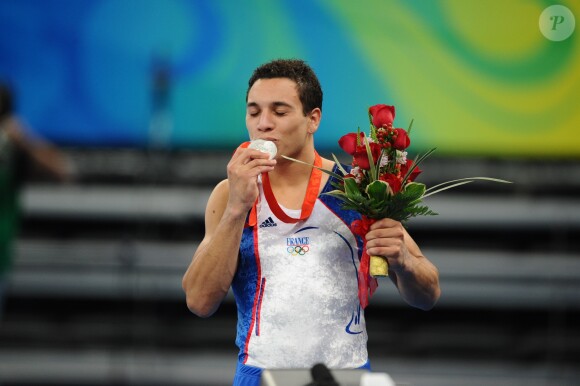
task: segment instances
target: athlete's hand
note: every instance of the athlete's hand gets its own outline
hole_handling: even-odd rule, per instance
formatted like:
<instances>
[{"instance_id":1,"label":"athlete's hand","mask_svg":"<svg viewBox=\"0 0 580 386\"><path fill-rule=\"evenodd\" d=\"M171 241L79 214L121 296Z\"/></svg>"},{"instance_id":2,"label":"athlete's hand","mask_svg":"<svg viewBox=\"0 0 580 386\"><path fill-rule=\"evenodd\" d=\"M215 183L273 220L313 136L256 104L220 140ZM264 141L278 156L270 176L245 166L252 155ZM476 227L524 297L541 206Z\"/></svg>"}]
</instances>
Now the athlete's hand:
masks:
<instances>
[{"instance_id":1,"label":"athlete's hand","mask_svg":"<svg viewBox=\"0 0 580 386\"><path fill-rule=\"evenodd\" d=\"M273 170L277 160L269 160L269 154L253 149L240 147L235 152L227 166L227 170L229 186L229 204L245 213L250 210L256 199L259 193L257 180L259 175L264 172L269 172Z\"/></svg>"},{"instance_id":2,"label":"athlete's hand","mask_svg":"<svg viewBox=\"0 0 580 386\"><path fill-rule=\"evenodd\" d=\"M367 243L367 251L370 256L382 256L387 259L389 266L389 270L398 271L402 270L410 261L411 256L407 248L405 240L405 231L401 222L386 218L377 221L371 225L370 230L366 235Z\"/></svg>"}]
</instances>

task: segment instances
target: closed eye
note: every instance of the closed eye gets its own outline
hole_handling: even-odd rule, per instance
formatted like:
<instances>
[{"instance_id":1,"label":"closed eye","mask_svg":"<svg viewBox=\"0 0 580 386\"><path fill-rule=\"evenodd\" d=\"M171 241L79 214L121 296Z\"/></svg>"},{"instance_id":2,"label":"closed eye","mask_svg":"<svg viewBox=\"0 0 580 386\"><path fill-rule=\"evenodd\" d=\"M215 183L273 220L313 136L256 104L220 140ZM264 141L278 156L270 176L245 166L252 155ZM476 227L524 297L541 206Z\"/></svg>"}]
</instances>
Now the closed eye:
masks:
<instances>
[{"instance_id":1,"label":"closed eye","mask_svg":"<svg viewBox=\"0 0 580 386\"><path fill-rule=\"evenodd\" d=\"M249 104L248 102L246 109L246 113L247 115L252 117L256 117L260 112L261 111L259 107L256 103L250 102Z\"/></svg>"},{"instance_id":2,"label":"closed eye","mask_svg":"<svg viewBox=\"0 0 580 386\"><path fill-rule=\"evenodd\" d=\"M260 111L259 109L252 107L247 109L247 115L252 116L250 117L255 117L259 115Z\"/></svg>"}]
</instances>

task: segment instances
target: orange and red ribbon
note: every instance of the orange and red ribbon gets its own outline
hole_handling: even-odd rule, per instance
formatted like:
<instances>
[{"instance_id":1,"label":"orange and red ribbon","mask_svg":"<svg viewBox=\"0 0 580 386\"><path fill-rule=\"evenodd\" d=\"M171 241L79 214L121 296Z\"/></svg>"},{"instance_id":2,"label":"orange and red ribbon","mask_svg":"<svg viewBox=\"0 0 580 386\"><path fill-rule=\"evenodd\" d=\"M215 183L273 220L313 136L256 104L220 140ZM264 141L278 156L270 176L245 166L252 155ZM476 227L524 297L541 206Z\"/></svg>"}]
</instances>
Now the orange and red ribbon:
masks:
<instances>
[{"instance_id":1,"label":"orange and red ribbon","mask_svg":"<svg viewBox=\"0 0 580 386\"><path fill-rule=\"evenodd\" d=\"M295 223L306 220L311 214L319 194L322 177L322 172L320 169L322 165L322 159L319 154L315 151L314 168L312 169L306 194L303 202L300 216L297 219L287 215L279 205L273 193L270 183L268 173L262 173L261 177L265 197L271 210L278 219L286 223ZM255 226L257 222L257 207L259 200L258 196L250 212L247 222L247 226Z\"/></svg>"},{"instance_id":2,"label":"orange and red ribbon","mask_svg":"<svg viewBox=\"0 0 580 386\"><path fill-rule=\"evenodd\" d=\"M363 241L363 250L360 262L358 274L358 294L360 303L364 310L369 303L369 299L375 292L378 286L377 279L370 276L369 270L370 266L370 257L367 252L366 245L367 244L366 235L370 229L370 226L377 220L363 216L360 220L356 220L351 223L351 229L354 234L360 236Z\"/></svg>"}]
</instances>

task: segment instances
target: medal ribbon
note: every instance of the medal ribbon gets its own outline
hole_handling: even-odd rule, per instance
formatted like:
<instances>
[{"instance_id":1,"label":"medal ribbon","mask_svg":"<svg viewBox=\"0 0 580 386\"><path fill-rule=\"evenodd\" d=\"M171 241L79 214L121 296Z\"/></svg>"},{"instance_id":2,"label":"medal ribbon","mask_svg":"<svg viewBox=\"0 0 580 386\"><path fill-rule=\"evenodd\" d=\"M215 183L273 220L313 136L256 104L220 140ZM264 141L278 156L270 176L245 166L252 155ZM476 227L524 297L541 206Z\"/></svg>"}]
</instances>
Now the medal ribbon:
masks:
<instances>
[{"instance_id":1,"label":"medal ribbon","mask_svg":"<svg viewBox=\"0 0 580 386\"><path fill-rule=\"evenodd\" d=\"M377 220L362 216L361 220L356 220L351 223L351 229L354 234L360 236L363 241L363 250L360 262L358 274L358 292L359 300L363 309L369 304L369 299L375 292L378 286L377 279L370 276L369 271L370 261L370 257L367 252L366 243L367 245L366 235L370 229L370 226Z\"/></svg>"},{"instance_id":2,"label":"medal ribbon","mask_svg":"<svg viewBox=\"0 0 580 386\"><path fill-rule=\"evenodd\" d=\"M322 171L318 169L322 166L322 159L316 151L315 152L314 166L312 169L305 197L302 205L300 217L296 218L287 215L279 205L273 193L269 179L268 173L262 173L261 177L265 197L271 210L277 218L286 223L295 223L307 219L311 214L318 196L322 177ZM258 196L251 210L248 221L248 226L255 226L257 223L257 206L259 198Z\"/></svg>"}]
</instances>

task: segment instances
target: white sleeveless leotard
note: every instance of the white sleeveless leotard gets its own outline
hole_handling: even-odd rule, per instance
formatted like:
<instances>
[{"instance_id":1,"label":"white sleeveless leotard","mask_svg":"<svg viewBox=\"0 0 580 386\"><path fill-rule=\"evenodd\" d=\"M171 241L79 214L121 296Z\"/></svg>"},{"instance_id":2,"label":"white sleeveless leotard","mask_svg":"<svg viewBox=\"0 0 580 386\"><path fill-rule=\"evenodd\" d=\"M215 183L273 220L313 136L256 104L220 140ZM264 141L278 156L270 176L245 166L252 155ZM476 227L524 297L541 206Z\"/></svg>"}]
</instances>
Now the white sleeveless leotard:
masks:
<instances>
[{"instance_id":1,"label":"white sleeveless leotard","mask_svg":"<svg viewBox=\"0 0 580 386\"><path fill-rule=\"evenodd\" d=\"M294 223L286 223L275 216L268 204L261 184L256 226L244 228L241 242L238 267L232 286L238 309L238 315L236 343L239 348L239 363L262 368L308 368L317 363L323 363L330 368L357 368L366 364L368 360L365 318L358 298L357 275L362 244L360 239L354 236L349 227L350 223L361 216L357 212L340 209L340 201L323 193L334 189L328 181L315 203L311 215L305 220ZM284 210L292 217L299 217L300 211Z\"/></svg>"}]
</instances>

